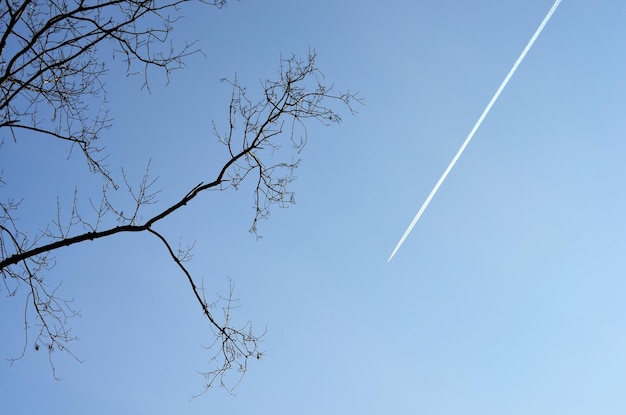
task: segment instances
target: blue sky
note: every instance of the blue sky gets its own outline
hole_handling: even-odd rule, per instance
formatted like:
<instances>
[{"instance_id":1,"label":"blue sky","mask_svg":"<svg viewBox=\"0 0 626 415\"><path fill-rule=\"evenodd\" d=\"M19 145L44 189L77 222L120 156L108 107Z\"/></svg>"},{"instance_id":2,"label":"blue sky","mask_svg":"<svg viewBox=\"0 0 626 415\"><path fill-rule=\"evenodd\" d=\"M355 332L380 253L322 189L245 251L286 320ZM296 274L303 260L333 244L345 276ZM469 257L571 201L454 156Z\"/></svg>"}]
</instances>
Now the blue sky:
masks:
<instances>
[{"instance_id":1,"label":"blue sky","mask_svg":"<svg viewBox=\"0 0 626 415\"><path fill-rule=\"evenodd\" d=\"M174 39L196 40L207 56L192 55L185 70L174 73L167 87L155 72L150 93L140 90L142 79L125 77L112 70L106 81L114 124L106 138L111 170L123 168L138 181L149 159L160 190L158 208L177 200L200 181L213 178L224 154L211 133L211 121L225 122L230 89L218 80L235 75L254 92L259 79L274 76L281 54L305 56L314 47L327 81L342 90L358 91L365 104L338 126L308 125L310 138L292 186L298 203L288 209L275 208L269 220L260 224L261 241L247 232L253 217L252 194L247 190L208 193L158 227L171 238L196 243L190 269L206 283L208 293L226 293L230 277L241 305L235 317L266 329L263 360L252 362L234 397L217 388L188 403L203 385L197 371L206 369L210 355L200 346L211 343L211 334L183 277L151 235L122 235L57 251L57 265L48 275L51 281L63 281L63 294L73 298L83 317L70 322L80 341L73 348L84 364L58 355L56 365L63 382L53 381L45 353L30 351L19 363L0 365L3 407L7 413L125 414L222 413L318 414L322 413L511 414L624 414L623 392L626 381L626 255L625 135L626 73L624 2L567 0L562 3L409 238L389 265L386 258L554 1L399 1L388 4L358 1L239 1L219 10L208 7L185 9L185 20L175 28ZM87 173L83 160L52 143L38 143L36 147L6 142L0 157L7 183L2 198L24 196L22 222L41 229L56 213L56 197L69 205L74 187L88 195L99 180ZM5 299L0 304L4 341L0 342L0 356L11 357L21 352L21 300Z\"/></svg>"}]
</instances>

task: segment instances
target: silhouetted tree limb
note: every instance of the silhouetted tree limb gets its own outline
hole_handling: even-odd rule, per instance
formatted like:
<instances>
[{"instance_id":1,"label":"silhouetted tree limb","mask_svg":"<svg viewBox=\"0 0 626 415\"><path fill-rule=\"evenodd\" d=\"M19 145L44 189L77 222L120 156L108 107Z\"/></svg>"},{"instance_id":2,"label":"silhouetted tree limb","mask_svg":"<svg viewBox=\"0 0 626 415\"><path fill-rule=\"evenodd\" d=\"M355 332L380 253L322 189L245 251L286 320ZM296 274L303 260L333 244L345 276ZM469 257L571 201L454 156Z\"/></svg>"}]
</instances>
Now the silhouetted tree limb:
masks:
<instances>
[{"instance_id":1,"label":"silhouetted tree limb","mask_svg":"<svg viewBox=\"0 0 626 415\"><path fill-rule=\"evenodd\" d=\"M106 60L98 48L104 46L111 48L113 53L122 57L128 74L144 73L144 86L148 88L148 75L150 68L160 68L166 75L183 66L183 58L198 51L190 43L176 49L170 39L173 26L178 18L180 7L187 3L201 3L221 7L226 0L209 1L205 0L24 0L18 1L2 0L0 4L0 70L0 129L8 129L14 141L21 139L20 130L35 132L45 137L63 140L78 148L84 155L91 170L99 173L114 183L103 163L102 148L96 144L102 132L110 126L102 77L107 73Z\"/></svg>"},{"instance_id":2,"label":"silhouetted tree limb","mask_svg":"<svg viewBox=\"0 0 626 415\"><path fill-rule=\"evenodd\" d=\"M105 72L94 47L104 40L112 41L125 58L130 72L135 64L160 67L167 72L182 65L181 58L192 51L188 45L178 52L170 50L155 52L152 45L167 42L172 22L162 13L169 8L175 9L186 0L164 2L160 7L153 1L96 1L88 5L85 1L38 2L33 0L20 3L4 2L0 9L0 20L8 29L0 40L2 59L0 71L0 129L8 129L16 141L20 130L39 133L79 147L92 170L101 174L106 182L100 203L89 202L90 214L86 216L81 213L76 192L69 218L64 224L59 215L49 228L34 236L20 229L13 213L21 202L10 199L0 204L0 271L6 291L14 297L21 286L26 288L25 326L27 334L30 309L39 329L32 343L36 349L69 351L67 344L75 339L67 325L67 319L78 314L69 302L57 297L57 288L49 290L43 275L55 265L51 254L61 248L118 234L144 232L152 235L162 243L171 259L186 277L195 298L215 335L218 350L211 360L215 367L204 372L207 389L217 383L228 388L223 379L232 368L245 373L248 359L262 357L258 347L260 335L253 333L250 322L239 328L232 327L230 311L234 303L232 292L223 298L222 317L216 317L202 290L184 264L190 258L189 249L174 249L169 237L157 229L160 223L194 201L198 195L212 189L236 188L250 175L254 183L254 201L255 211L250 231L256 234L259 219L268 217L272 205L286 206L293 203L293 194L288 187L299 160L294 159L307 142L306 121L317 120L327 125L342 121L334 107L336 103L344 104L352 112L352 104L358 100L354 94L337 92L323 83L323 77L315 65L315 52L303 60L293 56L281 60L277 79L262 81L261 99L253 99L236 79L227 81L232 87L227 126L223 130L214 123L214 133L225 146L227 155L213 178L203 179L180 198L146 220L142 220L143 207L158 203L148 169L137 189L130 185L124 173L123 178L133 203L120 207L108 197L110 187L117 188L111 174L96 155L103 149L94 144L109 121L104 110L93 116L87 110L86 96L99 97L103 92L100 78ZM138 24L145 15L161 19L163 26L159 29L147 29ZM32 38L22 37L12 31L20 25L29 26ZM115 22L105 7L117 7L124 19ZM277 151L282 147L292 148L289 154L279 159ZM12 36L18 40L7 55ZM225 2L206 2L220 7Z\"/></svg>"}]
</instances>

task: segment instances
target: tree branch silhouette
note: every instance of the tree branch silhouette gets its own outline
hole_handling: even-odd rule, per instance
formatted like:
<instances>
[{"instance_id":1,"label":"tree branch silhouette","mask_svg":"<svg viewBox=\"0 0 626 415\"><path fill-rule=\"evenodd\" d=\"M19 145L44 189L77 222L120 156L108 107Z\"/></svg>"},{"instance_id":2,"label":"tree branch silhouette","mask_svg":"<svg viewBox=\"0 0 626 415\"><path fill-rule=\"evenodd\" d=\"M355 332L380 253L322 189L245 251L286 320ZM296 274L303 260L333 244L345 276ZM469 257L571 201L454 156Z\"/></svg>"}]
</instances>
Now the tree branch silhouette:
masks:
<instances>
[{"instance_id":1,"label":"tree branch silhouette","mask_svg":"<svg viewBox=\"0 0 626 415\"><path fill-rule=\"evenodd\" d=\"M293 193L288 187L299 161L293 158L305 147L308 137L305 123L314 120L327 125L341 122L341 118L334 108L337 102L354 114L352 105L359 100L356 94L335 92L333 87L323 84L323 75L315 65L316 52L311 52L305 60L293 55L280 61L277 79L262 81L261 99L253 100L236 78L227 81L232 88L226 129L221 133L217 123L213 124L214 133L226 149L227 156L213 178L199 183L186 191L181 198L144 221L139 214L146 205L157 203L148 170L136 192L123 177L135 204L129 209L120 209L107 196L107 190L113 181L103 167L101 173L109 184L105 185L100 203L90 205L96 217L90 220L79 213L76 194L69 221L65 226L59 217L55 222L56 230L48 229L31 240L29 234L20 230L12 213L20 204L11 200L0 204L0 272L9 295L15 296L20 286L26 285L25 329L28 335L28 310L31 303L39 330L32 343L37 350L41 347L70 352L67 344L76 339L67 326L67 319L77 315L70 302L57 296L58 285L54 290L48 290L43 274L55 265L49 254L63 248L120 234L144 232L153 235L163 244L169 257L186 277L194 297L213 330L219 350L211 360L214 367L202 372L206 380L205 391L217 383L231 391L233 387L224 382L231 368L245 374L248 358L260 358L259 342L262 335L253 333L250 321L240 328L232 327L230 314L233 303L232 286L221 319L214 315L199 285L184 264L189 258L189 250L175 250L167 236L157 229L159 223L174 215L208 190L236 188L249 176L254 177L254 214L250 231L257 235L258 221L267 217L273 205L286 206L293 203ZM100 162L91 157L91 144L95 136L74 136L68 129L65 136L58 132L42 132L78 144L97 171ZM106 30L107 25L86 19L90 24L127 47L126 53L144 62L121 38L119 25ZM28 91L27 83L41 78L43 72L36 70L37 75L19 83L7 75L2 82L16 85L11 96ZM13 133L20 127L9 111L4 122ZM279 150L286 146L291 149L287 157L278 157ZM136 13L145 13L143 2L137 6ZM121 225L107 227L111 217ZM13 20L16 14L25 13L25 8L9 14ZM85 12L84 3L78 2L78 10ZM83 232L73 232L78 224ZM41 93L42 84L34 83ZM46 68L45 73L50 74L52 69ZM125 216L124 210L133 212ZM10 106L0 107L6 111Z\"/></svg>"}]
</instances>

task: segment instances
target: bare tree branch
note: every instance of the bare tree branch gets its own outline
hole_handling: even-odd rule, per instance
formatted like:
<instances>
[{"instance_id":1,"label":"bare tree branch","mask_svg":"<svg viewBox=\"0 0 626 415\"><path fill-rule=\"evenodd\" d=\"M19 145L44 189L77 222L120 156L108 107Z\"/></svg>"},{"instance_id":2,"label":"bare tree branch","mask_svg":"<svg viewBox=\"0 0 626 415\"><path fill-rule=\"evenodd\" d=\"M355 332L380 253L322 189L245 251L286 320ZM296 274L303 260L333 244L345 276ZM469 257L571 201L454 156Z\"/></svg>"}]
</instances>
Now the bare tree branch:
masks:
<instances>
[{"instance_id":1,"label":"bare tree branch","mask_svg":"<svg viewBox=\"0 0 626 415\"><path fill-rule=\"evenodd\" d=\"M13 35L21 49L14 51L11 59L3 59L0 78L0 127L8 128L17 141L17 131L24 129L67 142L80 148L91 167L105 177L101 201L89 201L88 215L81 213L78 192L75 193L69 218L63 220L59 205L57 217L48 228L32 237L19 229L14 213L21 203L11 200L0 203L0 270L7 293L14 297L21 286L26 288L25 329L28 344L29 319L32 312L39 330L32 341L33 347L70 352L67 344L76 339L67 327L67 319L79 313L57 295L58 285L49 290L43 274L55 265L51 255L58 249L119 234L144 232L152 235L162 243L168 255L188 281L191 290L215 337L212 367L202 373L206 380L205 390L218 384L232 392L239 380L229 385L226 375L232 370L244 375L249 358L260 359L259 343L263 334L254 333L250 322L238 328L232 326L231 312L237 301L233 298L232 285L228 297L220 297L222 319L213 314L217 305L206 301L203 285L199 285L185 264L191 257L190 248L174 248L170 238L158 229L158 225L209 190L236 189L247 176L254 184L254 213L250 230L256 235L259 221L268 217L272 206L287 206L295 202L289 186L299 162L296 158L307 142L308 134L305 124L313 119L325 125L341 122L341 118L334 108L338 102L353 112L352 104L359 101L355 94L338 92L323 83L323 74L316 68L314 51L305 60L292 56L281 60L277 78L261 81L260 99L254 100L236 79L226 81L232 88L227 124L224 131L214 122L214 132L225 148L226 157L212 179L202 179L181 197L143 220L144 207L158 203L148 167L138 186L134 187L122 169L122 178L131 201L121 205L109 197L109 188L116 185L111 174L94 155L100 151L93 144L108 121L105 116L87 128L87 123L95 121L85 115L84 94L99 95L102 84L97 83L97 89L86 86L104 74L104 69L98 69L94 46L106 39L115 42L127 59L129 73L136 62L146 66L163 67L166 72L179 66L183 56L191 51L187 46L180 52L154 52L152 44L161 44L168 39L171 21L161 14L169 8L176 8L186 0L168 2L160 6L154 1L97 1L90 5L77 0L70 6L63 2L51 2L48 10L34 0L17 5L6 3L0 10L0 20L11 30L25 24L31 28L29 37L14 33L0 38L0 51L4 49ZM165 26L156 30L141 28L138 23L144 15L161 18ZM61 123L51 129L42 120L38 108L45 104ZM115 7L125 18L115 23L105 7ZM221 6L225 2L212 2L208 4ZM21 123L20 118L31 120L28 124Z\"/></svg>"},{"instance_id":2,"label":"bare tree branch","mask_svg":"<svg viewBox=\"0 0 626 415\"><path fill-rule=\"evenodd\" d=\"M106 97L102 78L107 72L104 56L97 50L101 46L111 47L125 61L127 74L144 73L144 86L148 88L148 76L150 68L161 68L168 77L172 71L184 66L183 58L198 51L191 43L176 49L170 39L174 23L178 20L179 9L187 3L201 3L221 7L225 5L225 0L210 1L194 0L168 0L161 2L150 0L31 0L0 2L0 25L4 30L0 40L0 128L8 129L13 139L17 141L20 137L20 130L28 130L49 138L61 139L79 147L92 171L99 173L113 183L100 154L103 150L97 143L101 133L109 127L111 120L105 107Z\"/></svg>"}]
</instances>

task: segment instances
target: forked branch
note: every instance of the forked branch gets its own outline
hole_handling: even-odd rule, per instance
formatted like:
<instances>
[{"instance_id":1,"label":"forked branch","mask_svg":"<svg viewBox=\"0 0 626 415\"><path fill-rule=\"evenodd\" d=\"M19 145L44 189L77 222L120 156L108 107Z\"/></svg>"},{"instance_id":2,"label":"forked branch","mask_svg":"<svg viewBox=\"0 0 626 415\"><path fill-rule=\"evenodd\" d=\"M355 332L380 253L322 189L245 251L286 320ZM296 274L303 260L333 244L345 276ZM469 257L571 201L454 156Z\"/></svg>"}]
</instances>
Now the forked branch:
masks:
<instances>
[{"instance_id":1,"label":"forked branch","mask_svg":"<svg viewBox=\"0 0 626 415\"><path fill-rule=\"evenodd\" d=\"M63 228L55 235L46 232L31 242L26 235L19 232L11 213L12 203L2 204L4 215L0 219L0 246L2 253L0 268L5 286L14 285L9 292L15 293L19 285L26 285L31 293L26 296L34 300L34 313L39 325L45 328L34 341L54 349L68 350L67 343L74 339L65 327L69 305L56 298L56 290L47 291L42 273L51 266L47 256L60 248L124 233L146 232L152 234L164 245L169 256L185 276L193 293L216 338L215 346L219 349L212 360L216 367L204 372L207 389L217 382L231 390L225 383L225 376L232 368L242 373L246 371L248 359L262 356L258 348L259 336L253 333L251 322L238 329L231 326L230 312L233 301L231 293L226 301L223 321L216 318L195 279L184 263L188 258L188 251L177 252L166 235L156 229L160 223L194 201L198 195L212 189L236 188L248 176L254 176L254 215L250 231L256 234L259 220L268 217L272 205L286 206L293 203L293 192L288 188L299 161L295 159L307 142L308 134L304 124L309 120L316 120L326 125L340 122L341 118L335 109L337 103L346 106L350 112L354 112L352 106L358 99L354 94L337 92L323 84L323 76L315 65L315 53L311 53L304 61L294 56L281 60L277 79L262 81L262 98L254 101L236 79L229 82L232 87L227 126L222 133L214 123L214 132L226 148L226 158L213 179L200 182L189 190L177 201L145 220L141 220L140 210L148 204L156 204L155 195L148 190L155 183L145 175L137 191L128 186L134 205L125 210L133 214L123 215L124 209L115 208L104 194L102 203L95 209L96 218L91 222L81 216L77 208L73 209L69 224L78 223L89 231L74 234ZM106 217L111 217L121 225L105 227ZM291 150L285 153L280 151L283 147Z\"/></svg>"}]
</instances>

